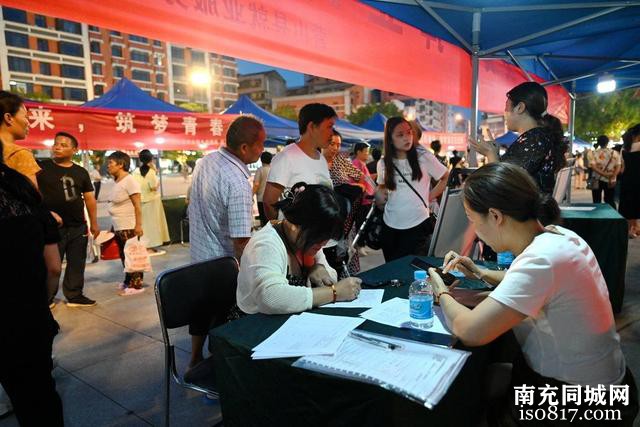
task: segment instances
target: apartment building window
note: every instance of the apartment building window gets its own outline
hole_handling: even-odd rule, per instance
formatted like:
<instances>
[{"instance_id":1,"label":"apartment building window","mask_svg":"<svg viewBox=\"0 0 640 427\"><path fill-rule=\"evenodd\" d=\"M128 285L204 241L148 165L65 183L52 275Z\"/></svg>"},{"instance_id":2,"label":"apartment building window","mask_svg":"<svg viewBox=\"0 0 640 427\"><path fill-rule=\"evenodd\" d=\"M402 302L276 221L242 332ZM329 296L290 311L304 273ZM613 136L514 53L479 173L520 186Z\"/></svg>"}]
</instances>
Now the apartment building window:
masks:
<instances>
[{"instance_id":1,"label":"apartment building window","mask_svg":"<svg viewBox=\"0 0 640 427\"><path fill-rule=\"evenodd\" d=\"M49 63L41 62L40 65L40 74L45 75L51 75L51 64Z\"/></svg>"},{"instance_id":2,"label":"apartment building window","mask_svg":"<svg viewBox=\"0 0 640 427\"><path fill-rule=\"evenodd\" d=\"M24 48L29 48L28 37L26 34L9 31L5 31L5 36L6 44L9 46Z\"/></svg>"},{"instance_id":3,"label":"apartment building window","mask_svg":"<svg viewBox=\"0 0 640 427\"><path fill-rule=\"evenodd\" d=\"M75 56L80 57L84 56L83 50L83 46L80 44L61 41L59 43L59 53L71 56Z\"/></svg>"},{"instance_id":4,"label":"apartment building window","mask_svg":"<svg viewBox=\"0 0 640 427\"><path fill-rule=\"evenodd\" d=\"M193 94L196 101L206 101L207 99L207 92L205 88L193 88Z\"/></svg>"},{"instance_id":5,"label":"apartment building window","mask_svg":"<svg viewBox=\"0 0 640 427\"><path fill-rule=\"evenodd\" d=\"M184 50L185 49L172 46L171 49L171 53L173 61L174 60L184 61Z\"/></svg>"},{"instance_id":6,"label":"apartment building window","mask_svg":"<svg viewBox=\"0 0 640 427\"><path fill-rule=\"evenodd\" d=\"M193 63L204 65L205 61L205 59L204 52L196 51L192 51L191 54L191 59Z\"/></svg>"},{"instance_id":7,"label":"apartment building window","mask_svg":"<svg viewBox=\"0 0 640 427\"><path fill-rule=\"evenodd\" d=\"M183 66L175 65L175 63L172 67L173 74L174 78L182 78L186 76L186 68Z\"/></svg>"},{"instance_id":8,"label":"apartment building window","mask_svg":"<svg viewBox=\"0 0 640 427\"><path fill-rule=\"evenodd\" d=\"M132 70L132 79L134 80L151 82L151 74L149 71L139 70L134 70L136 69Z\"/></svg>"},{"instance_id":9,"label":"apartment building window","mask_svg":"<svg viewBox=\"0 0 640 427\"><path fill-rule=\"evenodd\" d=\"M235 58L234 57L226 56L223 55L222 57L224 60L231 61L235 61Z\"/></svg>"},{"instance_id":10,"label":"apartment building window","mask_svg":"<svg viewBox=\"0 0 640 427\"><path fill-rule=\"evenodd\" d=\"M217 92L221 92L222 88L221 83L217 82L215 84L215 91Z\"/></svg>"},{"instance_id":11,"label":"apartment building window","mask_svg":"<svg viewBox=\"0 0 640 427\"><path fill-rule=\"evenodd\" d=\"M121 46L116 45L112 45L111 48L111 53L113 57L117 57L122 58L123 56L123 51Z\"/></svg>"},{"instance_id":12,"label":"apartment building window","mask_svg":"<svg viewBox=\"0 0 640 427\"><path fill-rule=\"evenodd\" d=\"M225 100L224 103L225 108L228 108L234 104L236 102L233 100Z\"/></svg>"},{"instance_id":13,"label":"apartment building window","mask_svg":"<svg viewBox=\"0 0 640 427\"><path fill-rule=\"evenodd\" d=\"M89 25L88 27L89 31L96 32L100 33L100 28L96 26Z\"/></svg>"},{"instance_id":14,"label":"apartment building window","mask_svg":"<svg viewBox=\"0 0 640 427\"><path fill-rule=\"evenodd\" d=\"M218 98L219 99L215 99L214 104L215 107L218 108L222 108L222 100Z\"/></svg>"},{"instance_id":15,"label":"apartment building window","mask_svg":"<svg viewBox=\"0 0 640 427\"><path fill-rule=\"evenodd\" d=\"M120 66L113 66L113 76L117 78L121 78L124 77L124 68Z\"/></svg>"},{"instance_id":16,"label":"apartment building window","mask_svg":"<svg viewBox=\"0 0 640 427\"><path fill-rule=\"evenodd\" d=\"M64 77L78 79L85 79L84 72L84 67L65 64L61 64L61 76Z\"/></svg>"},{"instance_id":17,"label":"apartment building window","mask_svg":"<svg viewBox=\"0 0 640 427\"><path fill-rule=\"evenodd\" d=\"M122 36L120 32L116 31L110 31L110 34L111 36L120 37Z\"/></svg>"},{"instance_id":18,"label":"apartment building window","mask_svg":"<svg viewBox=\"0 0 640 427\"><path fill-rule=\"evenodd\" d=\"M76 22L71 21L57 18L56 21L56 29L59 31L71 33L76 34L82 34L81 28L81 24Z\"/></svg>"},{"instance_id":19,"label":"apartment building window","mask_svg":"<svg viewBox=\"0 0 640 427\"><path fill-rule=\"evenodd\" d=\"M93 53L100 54L101 52L101 43L98 41L91 41L90 44L90 51Z\"/></svg>"},{"instance_id":20,"label":"apartment building window","mask_svg":"<svg viewBox=\"0 0 640 427\"><path fill-rule=\"evenodd\" d=\"M80 101L87 101L87 94L86 89L74 88L65 87L63 90L63 99L67 100Z\"/></svg>"},{"instance_id":21,"label":"apartment building window","mask_svg":"<svg viewBox=\"0 0 640 427\"><path fill-rule=\"evenodd\" d=\"M134 35L129 35L129 40L134 42L148 44L148 39L145 37L138 36Z\"/></svg>"},{"instance_id":22,"label":"apartment building window","mask_svg":"<svg viewBox=\"0 0 640 427\"><path fill-rule=\"evenodd\" d=\"M32 72L31 63L30 59L18 57L8 56L8 66L10 71L23 72L30 73Z\"/></svg>"},{"instance_id":23,"label":"apartment building window","mask_svg":"<svg viewBox=\"0 0 640 427\"><path fill-rule=\"evenodd\" d=\"M104 85L94 85L94 95L96 96L100 96L104 94Z\"/></svg>"},{"instance_id":24,"label":"apartment building window","mask_svg":"<svg viewBox=\"0 0 640 427\"><path fill-rule=\"evenodd\" d=\"M174 83L174 93L178 96L182 97L182 98L186 97L187 94L186 85L178 83Z\"/></svg>"},{"instance_id":25,"label":"apartment building window","mask_svg":"<svg viewBox=\"0 0 640 427\"><path fill-rule=\"evenodd\" d=\"M155 80L157 84L164 84L164 75L162 74L157 74L156 73Z\"/></svg>"},{"instance_id":26,"label":"apartment building window","mask_svg":"<svg viewBox=\"0 0 640 427\"><path fill-rule=\"evenodd\" d=\"M236 86L228 84L225 84L224 87L224 92L227 93L236 93L237 91L237 90Z\"/></svg>"},{"instance_id":27,"label":"apartment building window","mask_svg":"<svg viewBox=\"0 0 640 427\"><path fill-rule=\"evenodd\" d=\"M25 94L29 94L33 93L33 91L34 87L32 83L20 82L16 82L15 86L15 90L21 93Z\"/></svg>"},{"instance_id":28,"label":"apartment building window","mask_svg":"<svg viewBox=\"0 0 640 427\"><path fill-rule=\"evenodd\" d=\"M165 93L163 92L157 92L156 98L162 101L165 101Z\"/></svg>"},{"instance_id":29,"label":"apartment building window","mask_svg":"<svg viewBox=\"0 0 640 427\"><path fill-rule=\"evenodd\" d=\"M153 45L157 47L161 47L162 46L162 42L158 40L154 40L153 43Z\"/></svg>"},{"instance_id":30,"label":"apartment building window","mask_svg":"<svg viewBox=\"0 0 640 427\"><path fill-rule=\"evenodd\" d=\"M41 94L44 95L49 98L53 98L53 88L52 86L48 86L42 85L40 91Z\"/></svg>"},{"instance_id":31,"label":"apartment building window","mask_svg":"<svg viewBox=\"0 0 640 427\"><path fill-rule=\"evenodd\" d=\"M35 25L42 28L47 28L46 16L36 14L35 17Z\"/></svg>"},{"instance_id":32,"label":"apartment building window","mask_svg":"<svg viewBox=\"0 0 640 427\"><path fill-rule=\"evenodd\" d=\"M97 75L103 75L103 67L101 63L92 63L92 74Z\"/></svg>"},{"instance_id":33,"label":"apartment building window","mask_svg":"<svg viewBox=\"0 0 640 427\"><path fill-rule=\"evenodd\" d=\"M141 62L145 63L149 63L149 53L135 50L131 50L130 53L130 59L133 61Z\"/></svg>"},{"instance_id":34,"label":"apartment building window","mask_svg":"<svg viewBox=\"0 0 640 427\"><path fill-rule=\"evenodd\" d=\"M45 39L37 39L37 48L39 51L48 52L49 50L49 41Z\"/></svg>"},{"instance_id":35,"label":"apartment building window","mask_svg":"<svg viewBox=\"0 0 640 427\"><path fill-rule=\"evenodd\" d=\"M26 11L7 7L2 7L3 15L3 20L27 24L27 16Z\"/></svg>"},{"instance_id":36,"label":"apartment building window","mask_svg":"<svg viewBox=\"0 0 640 427\"><path fill-rule=\"evenodd\" d=\"M236 71L230 68L225 68L227 67L223 68L223 75L229 77L235 77L236 75Z\"/></svg>"}]
</instances>

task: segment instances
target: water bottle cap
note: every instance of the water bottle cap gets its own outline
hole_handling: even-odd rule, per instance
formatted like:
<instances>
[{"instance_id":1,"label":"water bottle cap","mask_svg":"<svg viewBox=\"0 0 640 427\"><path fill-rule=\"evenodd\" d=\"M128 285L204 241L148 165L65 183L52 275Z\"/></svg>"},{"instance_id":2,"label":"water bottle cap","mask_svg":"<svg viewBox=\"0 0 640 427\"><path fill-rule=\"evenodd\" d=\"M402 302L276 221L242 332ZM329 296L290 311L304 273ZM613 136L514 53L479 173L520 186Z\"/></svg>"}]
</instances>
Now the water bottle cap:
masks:
<instances>
[{"instance_id":1,"label":"water bottle cap","mask_svg":"<svg viewBox=\"0 0 640 427\"><path fill-rule=\"evenodd\" d=\"M414 280L425 280L427 277L427 272L423 270L418 270L414 272Z\"/></svg>"}]
</instances>

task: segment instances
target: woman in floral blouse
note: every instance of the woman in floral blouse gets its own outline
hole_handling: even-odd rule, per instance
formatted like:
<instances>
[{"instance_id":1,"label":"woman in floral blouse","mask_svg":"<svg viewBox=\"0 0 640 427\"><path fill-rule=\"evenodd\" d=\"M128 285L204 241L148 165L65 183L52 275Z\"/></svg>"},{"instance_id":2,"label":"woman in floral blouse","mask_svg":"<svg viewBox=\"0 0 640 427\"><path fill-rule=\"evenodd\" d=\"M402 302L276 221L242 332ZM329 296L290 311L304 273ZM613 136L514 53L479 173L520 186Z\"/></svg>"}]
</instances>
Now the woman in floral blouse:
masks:
<instances>
[{"instance_id":1,"label":"woman in floral blouse","mask_svg":"<svg viewBox=\"0 0 640 427\"><path fill-rule=\"evenodd\" d=\"M486 156L488 163L502 161L518 165L526 169L536 182L543 193L551 193L555 185L555 175L565 164L564 154L567 149L567 144L564 136L561 121L547 112L548 100L547 92L540 84L533 82L525 82L515 87L508 92L505 107L505 118L508 129L519 133L518 139L510 146L502 157L499 156L498 147L492 139L485 141L470 141L471 146L479 153Z\"/></svg>"}]
</instances>

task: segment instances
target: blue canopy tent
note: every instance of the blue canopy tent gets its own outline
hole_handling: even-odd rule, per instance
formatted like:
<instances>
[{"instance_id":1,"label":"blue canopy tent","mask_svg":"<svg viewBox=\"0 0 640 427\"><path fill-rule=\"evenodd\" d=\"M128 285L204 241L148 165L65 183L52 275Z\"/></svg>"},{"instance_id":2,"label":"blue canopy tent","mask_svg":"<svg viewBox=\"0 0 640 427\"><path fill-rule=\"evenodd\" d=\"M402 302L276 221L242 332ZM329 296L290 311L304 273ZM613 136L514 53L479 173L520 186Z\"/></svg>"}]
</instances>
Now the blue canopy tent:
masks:
<instances>
[{"instance_id":1,"label":"blue canopy tent","mask_svg":"<svg viewBox=\"0 0 640 427\"><path fill-rule=\"evenodd\" d=\"M295 138L299 136L298 126L296 122L282 118L263 109L256 104L246 95L241 95L238 100L223 112L223 114L251 114L262 120L266 129L267 135L277 137L291 137Z\"/></svg>"},{"instance_id":2,"label":"blue canopy tent","mask_svg":"<svg viewBox=\"0 0 640 427\"><path fill-rule=\"evenodd\" d=\"M334 127L345 138L362 139L369 140L367 139L382 138L382 132L374 131L360 127L342 119L337 119Z\"/></svg>"},{"instance_id":3,"label":"blue canopy tent","mask_svg":"<svg viewBox=\"0 0 640 427\"><path fill-rule=\"evenodd\" d=\"M478 83L479 61L486 59L501 59L512 63L523 70L526 76L531 80L530 72L547 79L544 85L562 84L571 94L570 135L574 134L575 99L578 93L594 93L599 78L607 73L616 80L618 89L640 87L640 1L613 1L583 0L579 2L562 2L555 0L452 0L445 2L417 0L359 0L426 33L454 44L464 49L471 55L473 70L471 91L472 95L471 136L476 138L478 118ZM470 161L475 162L475 156L470 156Z\"/></svg>"},{"instance_id":4,"label":"blue canopy tent","mask_svg":"<svg viewBox=\"0 0 640 427\"><path fill-rule=\"evenodd\" d=\"M507 131L506 133L494 139L497 144L508 147L515 142L519 135L516 133L511 131Z\"/></svg>"},{"instance_id":5,"label":"blue canopy tent","mask_svg":"<svg viewBox=\"0 0 640 427\"><path fill-rule=\"evenodd\" d=\"M379 132L383 132L387 119L387 117L381 113L376 112L364 123L360 126L363 128Z\"/></svg>"},{"instance_id":6,"label":"blue canopy tent","mask_svg":"<svg viewBox=\"0 0 640 427\"><path fill-rule=\"evenodd\" d=\"M128 79L122 78L107 92L101 96L83 104L82 107L135 110L144 111L173 112L182 112L189 111L184 109L160 100L148 94L138 87Z\"/></svg>"}]
</instances>

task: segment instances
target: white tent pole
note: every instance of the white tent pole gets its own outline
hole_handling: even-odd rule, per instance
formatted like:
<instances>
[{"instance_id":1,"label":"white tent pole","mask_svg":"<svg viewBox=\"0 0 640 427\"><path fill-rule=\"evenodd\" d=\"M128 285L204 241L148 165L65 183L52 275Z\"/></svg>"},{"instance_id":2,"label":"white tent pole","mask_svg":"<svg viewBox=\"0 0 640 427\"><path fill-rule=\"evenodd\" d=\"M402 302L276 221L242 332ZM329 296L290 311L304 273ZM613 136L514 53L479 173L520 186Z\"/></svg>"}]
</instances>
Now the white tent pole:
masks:
<instances>
[{"instance_id":1,"label":"white tent pole","mask_svg":"<svg viewBox=\"0 0 640 427\"><path fill-rule=\"evenodd\" d=\"M478 108L479 102L478 98L479 92L479 48L481 24L481 13L477 12L473 12L472 31L472 37L473 41L472 48L472 76L471 99L470 135L473 140L476 140L478 136L477 130L478 126ZM476 151L471 148L468 154L468 162L471 167L477 167Z\"/></svg>"},{"instance_id":2,"label":"white tent pole","mask_svg":"<svg viewBox=\"0 0 640 427\"><path fill-rule=\"evenodd\" d=\"M575 132L575 120L576 98L575 94L576 92L576 82L573 80L572 85L571 92L573 96L570 99L570 106L569 129L569 135L570 149L573 154L573 147Z\"/></svg>"},{"instance_id":3,"label":"white tent pole","mask_svg":"<svg viewBox=\"0 0 640 427\"><path fill-rule=\"evenodd\" d=\"M160 159L161 159L162 154L162 150L158 150L157 163L158 161L158 173L160 188L161 199L164 198L163 185L163 177L161 163Z\"/></svg>"}]
</instances>

